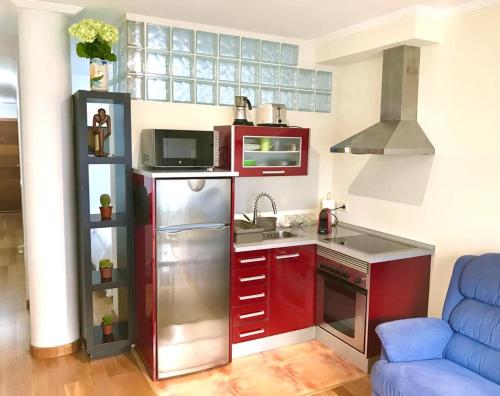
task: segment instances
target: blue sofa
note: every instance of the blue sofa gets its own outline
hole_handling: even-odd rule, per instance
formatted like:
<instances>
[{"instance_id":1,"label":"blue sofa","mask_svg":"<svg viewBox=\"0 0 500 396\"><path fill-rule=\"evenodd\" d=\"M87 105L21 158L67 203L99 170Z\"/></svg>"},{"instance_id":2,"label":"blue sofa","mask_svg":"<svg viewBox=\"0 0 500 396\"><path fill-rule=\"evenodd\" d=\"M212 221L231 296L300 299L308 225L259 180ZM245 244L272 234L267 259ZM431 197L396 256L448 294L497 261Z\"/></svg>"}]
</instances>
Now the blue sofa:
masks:
<instances>
[{"instance_id":1,"label":"blue sofa","mask_svg":"<svg viewBox=\"0 0 500 396\"><path fill-rule=\"evenodd\" d=\"M380 360L373 367L371 375L372 396L500 396L500 254L487 254L479 256L464 256L458 259L455 265L444 306L442 320L433 318L417 318L393 321L379 325L376 330L383 346Z\"/></svg>"}]
</instances>

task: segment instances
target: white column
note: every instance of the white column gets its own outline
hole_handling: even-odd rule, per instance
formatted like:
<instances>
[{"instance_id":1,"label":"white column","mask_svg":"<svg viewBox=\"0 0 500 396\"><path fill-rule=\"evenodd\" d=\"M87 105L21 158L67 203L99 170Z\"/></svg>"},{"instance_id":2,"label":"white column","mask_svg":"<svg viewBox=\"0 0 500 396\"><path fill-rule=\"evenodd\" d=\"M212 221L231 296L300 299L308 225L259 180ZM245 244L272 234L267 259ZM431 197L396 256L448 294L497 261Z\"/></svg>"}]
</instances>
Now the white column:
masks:
<instances>
[{"instance_id":1,"label":"white column","mask_svg":"<svg viewBox=\"0 0 500 396\"><path fill-rule=\"evenodd\" d=\"M38 348L51 348L69 345L79 339L77 263L75 232L75 208L71 97L70 52L68 31L68 14L76 14L82 8L32 0L12 0L18 9L20 92L20 114L23 190L25 225L25 251L28 269L30 308L31 346Z\"/></svg>"}]
</instances>

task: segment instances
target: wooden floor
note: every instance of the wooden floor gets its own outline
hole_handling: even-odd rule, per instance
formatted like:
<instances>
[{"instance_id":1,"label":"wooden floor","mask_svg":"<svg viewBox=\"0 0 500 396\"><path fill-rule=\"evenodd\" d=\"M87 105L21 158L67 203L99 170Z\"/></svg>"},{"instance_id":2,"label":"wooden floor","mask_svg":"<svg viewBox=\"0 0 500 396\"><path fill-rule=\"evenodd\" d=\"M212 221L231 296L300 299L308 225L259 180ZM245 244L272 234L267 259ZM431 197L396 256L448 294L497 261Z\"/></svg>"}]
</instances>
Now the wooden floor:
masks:
<instances>
[{"instance_id":1,"label":"wooden floor","mask_svg":"<svg viewBox=\"0 0 500 396\"><path fill-rule=\"evenodd\" d=\"M23 257L18 251L18 246L22 244L22 223L21 216L15 213L5 214L0 213L0 396L32 395L37 396L77 396L84 395L123 396L135 396L163 394L169 383L180 382L179 379L163 381L152 385L147 378L130 353L108 358L92 361L81 351L73 355L54 359L34 359L29 353L29 316L26 310L25 283ZM322 396L371 396L369 378L357 375L358 380L316 394ZM238 365L245 365L243 360L236 360L232 365L226 366L225 370L236 370ZM207 394L199 391L193 393L187 390L176 394L182 396ZM272 352L278 358L285 355L285 350ZM281 396L280 393L266 392L267 395ZM248 394L257 394L248 389ZM190 378L185 376L183 382Z\"/></svg>"}]
</instances>

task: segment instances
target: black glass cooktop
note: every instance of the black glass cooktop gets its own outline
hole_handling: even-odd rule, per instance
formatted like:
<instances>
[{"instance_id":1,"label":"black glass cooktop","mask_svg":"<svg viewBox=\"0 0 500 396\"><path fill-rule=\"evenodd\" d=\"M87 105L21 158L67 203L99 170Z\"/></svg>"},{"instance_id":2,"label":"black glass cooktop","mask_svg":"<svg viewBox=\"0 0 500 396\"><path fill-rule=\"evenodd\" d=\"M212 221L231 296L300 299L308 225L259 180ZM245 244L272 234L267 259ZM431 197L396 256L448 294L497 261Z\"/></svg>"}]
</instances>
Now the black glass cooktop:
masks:
<instances>
[{"instance_id":1,"label":"black glass cooktop","mask_svg":"<svg viewBox=\"0 0 500 396\"><path fill-rule=\"evenodd\" d=\"M397 251L413 249L413 247L408 245L378 237L371 235L354 235L352 236L327 238L324 240L338 244L369 254L379 254Z\"/></svg>"}]
</instances>

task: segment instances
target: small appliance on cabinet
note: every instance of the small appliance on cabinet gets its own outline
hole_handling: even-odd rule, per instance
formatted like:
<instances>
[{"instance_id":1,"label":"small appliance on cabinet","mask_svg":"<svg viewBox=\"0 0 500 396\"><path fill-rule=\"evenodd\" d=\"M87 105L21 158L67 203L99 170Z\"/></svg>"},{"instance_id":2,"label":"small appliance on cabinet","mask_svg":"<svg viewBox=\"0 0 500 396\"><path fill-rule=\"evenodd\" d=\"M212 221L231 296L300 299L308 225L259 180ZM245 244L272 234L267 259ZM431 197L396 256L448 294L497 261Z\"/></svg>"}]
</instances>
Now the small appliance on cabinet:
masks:
<instances>
[{"instance_id":1,"label":"small appliance on cabinet","mask_svg":"<svg viewBox=\"0 0 500 396\"><path fill-rule=\"evenodd\" d=\"M226 364L230 361L229 314L230 282L231 200L232 178L158 179L147 176L148 171L134 174L134 186L136 199L137 217L135 229L137 274L136 288L137 326L136 348L154 380L190 373Z\"/></svg>"},{"instance_id":2,"label":"small appliance on cabinet","mask_svg":"<svg viewBox=\"0 0 500 396\"><path fill-rule=\"evenodd\" d=\"M239 172L239 176L299 176L308 174L309 128L303 128L234 125L230 126L220 126L214 127L215 138L219 143L219 155L215 166L227 170Z\"/></svg>"},{"instance_id":3,"label":"small appliance on cabinet","mask_svg":"<svg viewBox=\"0 0 500 396\"><path fill-rule=\"evenodd\" d=\"M147 167L156 168L213 168L219 151L217 144L218 142L214 140L214 131L208 131L185 130L163 129L148 129L142 131L141 138L141 156L142 164Z\"/></svg>"}]
</instances>

